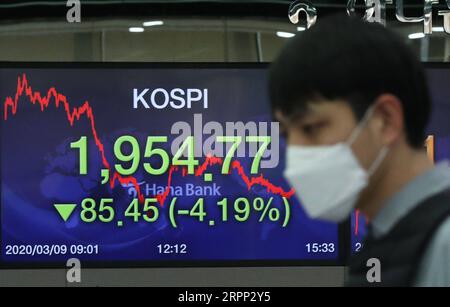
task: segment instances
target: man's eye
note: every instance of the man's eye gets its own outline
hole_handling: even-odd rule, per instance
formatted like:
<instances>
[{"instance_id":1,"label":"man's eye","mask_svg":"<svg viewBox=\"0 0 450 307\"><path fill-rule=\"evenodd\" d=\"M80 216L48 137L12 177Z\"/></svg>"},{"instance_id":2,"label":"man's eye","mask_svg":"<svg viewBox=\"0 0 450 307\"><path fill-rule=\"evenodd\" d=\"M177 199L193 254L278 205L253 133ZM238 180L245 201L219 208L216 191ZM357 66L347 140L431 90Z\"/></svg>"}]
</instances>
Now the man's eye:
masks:
<instances>
[{"instance_id":1,"label":"man's eye","mask_svg":"<svg viewBox=\"0 0 450 307\"><path fill-rule=\"evenodd\" d=\"M312 134L316 133L323 125L323 123L315 123L311 124L307 124L302 126L302 129L304 133L309 135Z\"/></svg>"}]
</instances>

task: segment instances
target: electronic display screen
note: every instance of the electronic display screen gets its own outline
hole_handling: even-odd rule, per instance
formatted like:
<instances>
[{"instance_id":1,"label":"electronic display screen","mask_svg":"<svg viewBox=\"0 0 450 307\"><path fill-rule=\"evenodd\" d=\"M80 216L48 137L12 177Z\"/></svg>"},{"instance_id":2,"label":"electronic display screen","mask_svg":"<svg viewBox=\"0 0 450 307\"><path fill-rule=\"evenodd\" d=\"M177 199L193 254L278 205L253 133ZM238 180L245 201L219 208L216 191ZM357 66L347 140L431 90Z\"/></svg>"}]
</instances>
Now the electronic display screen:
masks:
<instances>
[{"instance_id":1,"label":"electronic display screen","mask_svg":"<svg viewBox=\"0 0 450 307\"><path fill-rule=\"evenodd\" d=\"M254 262L337 264L340 259L340 227L334 224L309 219L282 175L284 167L285 142L279 135L277 124L273 122L267 92L267 66L244 67L203 65L120 65L104 64L86 65L9 63L0 67L1 125L1 266L42 266L65 263L69 258L78 258L84 263L95 266L104 263L113 266L125 266L130 264L159 265L192 264Z\"/></svg>"}]
</instances>

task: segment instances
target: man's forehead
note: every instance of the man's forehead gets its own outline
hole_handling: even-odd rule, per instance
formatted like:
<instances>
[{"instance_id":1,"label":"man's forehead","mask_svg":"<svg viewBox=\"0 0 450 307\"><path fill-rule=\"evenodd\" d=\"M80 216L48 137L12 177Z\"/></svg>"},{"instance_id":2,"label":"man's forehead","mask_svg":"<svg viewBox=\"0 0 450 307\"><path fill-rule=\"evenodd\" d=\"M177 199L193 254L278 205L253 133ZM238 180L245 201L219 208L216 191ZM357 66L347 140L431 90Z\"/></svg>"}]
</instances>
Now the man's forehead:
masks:
<instances>
[{"instance_id":1,"label":"man's forehead","mask_svg":"<svg viewBox=\"0 0 450 307\"><path fill-rule=\"evenodd\" d=\"M310 102L305 105L305 115L313 115L318 113L331 112L341 109L346 108L350 107L349 106L347 102L343 100L328 100L324 99L322 100L317 100Z\"/></svg>"},{"instance_id":2,"label":"man's forehead","mask_svg":"<svg viewBox=\"0 0 450 307\"><path fill-rule=\"evenodd\" d=\"M301 121L307 119L311 119L322 116L327 115L334 115L341 110L344 111L348 110L350 107L345 101L341 100L327 100L317 100L309 102L302 107L301 110L295 111L290 114L288 114L281 112L276 112L276 117L281 121L289 122L294 121Z\"/></svg>"}]
</instances>

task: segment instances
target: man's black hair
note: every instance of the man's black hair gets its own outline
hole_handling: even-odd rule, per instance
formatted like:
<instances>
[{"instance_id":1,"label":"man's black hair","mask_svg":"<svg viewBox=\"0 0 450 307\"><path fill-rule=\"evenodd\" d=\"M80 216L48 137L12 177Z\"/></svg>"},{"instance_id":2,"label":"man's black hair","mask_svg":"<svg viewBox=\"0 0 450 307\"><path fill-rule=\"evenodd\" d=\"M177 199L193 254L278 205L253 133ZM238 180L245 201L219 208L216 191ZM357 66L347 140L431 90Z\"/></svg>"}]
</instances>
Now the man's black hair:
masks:
<instances>
[{"instance_id":1,"label":"man's black hair","mask_svg":"<svg viewBox=\"0 0 450 307\"><path fill-rule=\"evenodd\" d=\"M271 66L269 78L269 89L273 110L277 110L286 115L299 114L306 109L307 104L322 99L334 100L341 99L348 101L357 119L361 119L367 109L381 93L389 93L398 97L402 104L407 139L410 145L417 148L422 146L425 138L425 130L429 117L431 105L424 69L417 57L399 36L379 24L365 22L358 18L340 15L318 19L318 23L306 31L300 33L290 40Z\"/></svg>"}]
</instances>

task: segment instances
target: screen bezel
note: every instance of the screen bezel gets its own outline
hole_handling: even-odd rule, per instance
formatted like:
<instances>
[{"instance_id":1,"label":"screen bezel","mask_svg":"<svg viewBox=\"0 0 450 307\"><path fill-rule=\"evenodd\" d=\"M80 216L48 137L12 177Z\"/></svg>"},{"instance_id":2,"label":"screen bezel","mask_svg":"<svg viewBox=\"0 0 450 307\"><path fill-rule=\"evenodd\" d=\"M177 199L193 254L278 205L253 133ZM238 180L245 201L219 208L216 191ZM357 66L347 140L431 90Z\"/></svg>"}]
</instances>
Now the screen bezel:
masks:
<instances>
[{"instance_id":1,"label":"screen bezel","mask_svg":"<svg viewBox=\"0 0 450 307\"><path fill-rule=\"evenodd\" d=\"M351 240L350 233L351 231L350 218L344 222L338 225L338 257L335 259L311 260L304 259L294 260L271 259L263 260L169 260L123 261L90 261L82 262L82 268L109 268L113 269L124 268L154 268L213 267L282 267L297 266L306 267L329 266L344 266L348 262ZM166 62L67 62L0 62L0 69L12 68L17 69L30 69L34 68L41 69L148 69L263 69L267 70L271 63L251 62L178 62L174 63ZM0 258L0 269L57 269L66 268L66 262L5 262ZM1 222L1 209L0 212L0 240L2 231ZM0 131L2 128L2 120L0 120ZM2 152L0 150L0 162ZM0 165L0 175L1 173L1 163ZM1 188L0 190L0 200L1 198Z\"/></svg>"}]
</instances>

